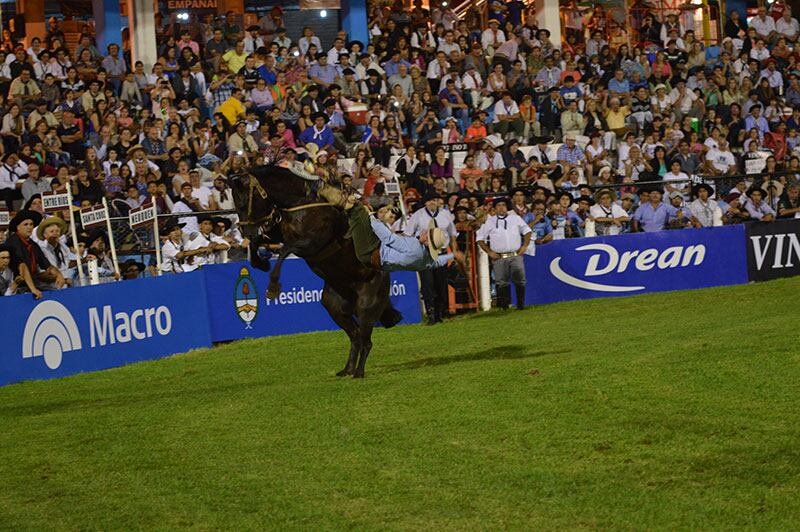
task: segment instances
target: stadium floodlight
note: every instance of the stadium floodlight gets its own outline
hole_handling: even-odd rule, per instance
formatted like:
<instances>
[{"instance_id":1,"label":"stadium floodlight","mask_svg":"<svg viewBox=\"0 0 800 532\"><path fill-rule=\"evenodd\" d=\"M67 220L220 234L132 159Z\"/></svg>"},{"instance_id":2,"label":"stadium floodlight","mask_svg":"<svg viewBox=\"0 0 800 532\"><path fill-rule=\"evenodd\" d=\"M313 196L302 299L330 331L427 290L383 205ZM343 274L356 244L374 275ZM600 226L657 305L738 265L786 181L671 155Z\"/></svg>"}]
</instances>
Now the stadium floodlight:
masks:
<instances>
[{"instance_id":1,"label":"stadium floodlight","mask_svg":"<svg viewBox=\"0 0 800 532\"><path fill-rule=\"evenodd\" d=\"M326 9L322 9L319 14L320 17L323 18L327 17L327 11Z\"/></svg>"}]
</instances>

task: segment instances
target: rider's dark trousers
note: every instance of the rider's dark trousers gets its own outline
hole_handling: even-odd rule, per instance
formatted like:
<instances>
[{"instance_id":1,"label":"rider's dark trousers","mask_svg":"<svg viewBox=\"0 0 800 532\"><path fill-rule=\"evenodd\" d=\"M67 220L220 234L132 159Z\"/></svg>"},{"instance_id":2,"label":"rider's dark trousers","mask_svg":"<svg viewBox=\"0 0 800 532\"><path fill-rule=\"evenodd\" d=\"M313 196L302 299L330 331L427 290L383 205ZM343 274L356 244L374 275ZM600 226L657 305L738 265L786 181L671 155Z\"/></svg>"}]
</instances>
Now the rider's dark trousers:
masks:
<instances>
[{"instance_id":1,"label":"rider's dark trousers","mask_svg":"<svg viewBox=\"0 0 800 532\"><path fill-rule=\"evenodd\" d=\"M420 271L419 273L423 298L428 316L433 316L440 318L444 316L448 300L447 268L436 268Z\"/></svg>"}]
</instances>

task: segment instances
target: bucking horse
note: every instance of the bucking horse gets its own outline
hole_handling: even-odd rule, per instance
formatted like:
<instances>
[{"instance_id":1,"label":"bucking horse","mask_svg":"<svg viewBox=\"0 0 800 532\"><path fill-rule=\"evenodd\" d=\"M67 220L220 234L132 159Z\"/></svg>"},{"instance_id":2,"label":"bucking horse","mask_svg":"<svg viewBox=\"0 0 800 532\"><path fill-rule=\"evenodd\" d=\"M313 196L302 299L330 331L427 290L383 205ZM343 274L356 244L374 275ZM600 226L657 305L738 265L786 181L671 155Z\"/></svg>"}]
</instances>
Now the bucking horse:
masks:
<instances>
[{"instance_id":1,"label":"bucking horse","mask_svg":"<svg viewBox=\"0 0 800 532\"><path fill-rule=\"evenodd\" d=\"M291 253L304 259L314 273L325 281L321 302L335 322L350 338L350 350L345 367L337 375L364 378L366 360L372 348L371 337L374 325L378 322L388 329L403 319L401 313L392 307L389 296L390 280L388 273L362 265L356 257L352 241L347 235L349 225L342 208L324 202L316 193L316 176L279 166L269 165L250 168L247 172L230 176L230 183L242 233L250 242L250 262L256 268L271 272L267 296L272 300L281 293L280 273L283 262ZM259 249L268 240L280 240L283 244L274 267L270 269L270 260L259 256Z\"/></svg>"}]
</instances>

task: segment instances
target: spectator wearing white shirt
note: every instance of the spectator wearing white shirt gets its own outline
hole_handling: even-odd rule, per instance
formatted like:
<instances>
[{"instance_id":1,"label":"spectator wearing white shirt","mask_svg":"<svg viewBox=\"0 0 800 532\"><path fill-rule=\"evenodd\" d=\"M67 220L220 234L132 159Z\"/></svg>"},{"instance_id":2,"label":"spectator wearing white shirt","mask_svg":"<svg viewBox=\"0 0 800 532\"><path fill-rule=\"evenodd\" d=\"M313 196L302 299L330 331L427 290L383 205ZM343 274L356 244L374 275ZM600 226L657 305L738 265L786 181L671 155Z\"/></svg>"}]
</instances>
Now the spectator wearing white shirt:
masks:
<instances>
[{"instance_id":1,"label":"spectator wearing white shirt","mask_svg":"<svg viewBox=\"0 0 800 532\"><path fill-rule=\"evenodd\" d=\"M796 41L800 32L800 25L797 19L791 16L791 12L787 8L783 13L781 18L776 21L775 25L777 33L781 36L785 37L787 41L794 42Z\"/></svg>"},{"instance_id":2,"label":"spectator wearing white shirt","mask_svg":"<svg viewBox=\"0 0 800 532\"><path fill-rule=\"evenodd\" d=\"M629 217L627 212L622 207L616 203L617 196L615 192L606 188L598 191L595 195L595 204L590 207L589 216L595 223L595 229L598 236L603 236L616 235L620 234L623 224L629 221Z\"/></svg>"},{"instance_id":3,"label":"spectator wearing white shirt","mask_svg":"<svg viewBox=\"0 0 800 532\"><path fill-rule=\"evenodd\" d=\"M681 162L676 158L671 161L669 171L664 174L663 179L666 183L664 189L664 194L668 195L673 192L678 192L686 199L688 199L690 188L689 176L681 170Z\"/></svg>"},{"instance_id":4,"label":"spectator wearing white shirt","mask_svg":"<svg viewBox=\"0 0 800 532\"><path fill-rule=\"evenodd\" d=\"M494 52L506 39L504 32L500 29L500 25L499 21L495 19L491 19L489 22L489 28L483 31L481 37L481 43L484 50L489 50L490 46Z\"/></svg>"},{"instance_id":5,"label":"spectator wearing white shirt","mask_svg":"<svg viewBox=\"0 0 800 532\"><path fill-rule=\"evenodd\" d=\"M758 39L753 47L750 52L750 58L758 61L763 62L770 58L771 55L769 50L766 46L766 42L762 39Z\"/></svg>"},{"instance_id":6,"label":"spectator wearing white shirt","mask_svg":"<svg viewBox=\"0 0 800 532\"><path fill-rule=\"evenodd\" d=\"M22 200L22 194L21 190L24 182L21 178L27 173L27 167L23 170L19 164L21 162L18 155L12 152L5 157L5 161L0 154L0 161L3 161L0 165L0 200L5 201L7 209L14 212L13 202L16 200Z\"/></svg>"},{"instance_id":7,"label":"spectator wearing white shirt","mask_svg":"<svg viewBox=\"0 0 800 532\"><path fill-rule=\"evenodd\" d=\"M243 40L244 42L244 51L248 54L253 54L260 48L265 46L264 40L258 35L261 28L257 25L252 25L247 28L247 33Z\"/></svg>"},{"instance_id":8,"label":"spectator wearing white shirt","mask_svg":"<svg viewBox=\"0 0 800 532\"><path fill-rule=\"evenodd\" d=\"M449 70L450 66L449 62L447 62L445 53L440 51L436 55L436 59L429 64L426 77L427 77L429 81L436 81L436 85L438 88L438 82L446 76ZM439 91L431 91L435 93Z\"/></svg>"},{"instance_id":9,"label":"spectator wearing white shirt","mask_svg":"<svg viewBox=\"0 0 800 532\"><path fill-rule=\"evenodd\" d=\"M727 140L719 139L719 149L711 149L706 154L705 171L714 175L734 174L736 167L736 159L729 149Z\"/></svg>"},{"instance_id":10,"label":"spectator wearing white shirt","mask_svg":"<svg viewBox=\"0 0 800 532\"><path fill-rule=\"evenodd\" d=\"M775 20L771 17L767 15L766 7L760 6L757 11L757 16L752 19L749 23L749 27L755 30L758 37L768 42L775 38L776 34L776 27Z\"/></svg>"},{"instance_id":11,"label":"spectator wearing white shirt","mask_svg":"<svg viewBox=\"0 0 800 532\"><path fill-rule=\"evenodd\" d=\"M454 41L454 32L451 30L447 30L444 35L444 39L440 41L437 47L437 52L441 51L445 53L447 57L451 57L451 52L457 52L460 56L461 52L461 49L457 42Z\"/></svg>"},{"instance_id":12,"label":"spectator wearing white shirt","mask_svg":"<svg viewBox=\"0 0 800 532\"><path fill-rule=\"evenodd\" d=\"M178 222L182 224L184 232L188 234L199 231L195 214L203 210L198 199L193 196L193 188L191 183L186 182L181 185L181 195L174 203L171 212L183 214L184 213L193 215L179 218Z\"/></svg>"},{"instance_id":13,"label":"spectator wearing white shirt","mask_svg":"<svg viewBox=\"0 0 800 532\"><path fill-rule=\"evenodd\" d=\"M69 249L66 245L62 236L67 233L67 224L60 218L56 216L50 216L41 222L36 229L36 239L42 251L52 266L59 270L69 285L77 270L69 267L69 261L71 253Z\"/></svg>"},{"instance_id":14,"label":"spectator wearing white shirt","mask_svg":"<svg viewBox=\"0 0 800 532\"><path fill-rule=\"evenodd\" d=\"M322 50L322 45L320 39L314 35L313 29L307 26L303 30L303 35L298 41L298 46L300 53L300 55L305 56L309 48L312 44L316 46L317 50Z\"/></svg>"},{"instance_id":15,"label":"spectator wearing white shirt","mask_svg":"<svg viewBox=\"0 0 800 532\"><path fill-rule=\"evenodd\" d=\"M511 93L507 91L502 94L501 100L494 105L494 121L492 125L492 132L507 137L512 134L518 139L521 140L524 128L524 122L522 119L518 105L513 99Z\"/></svg>"},{"instance_id":16,"label":"spectator wearing white shirt","mask_svg":"<svg viewBox=\"0 0 800 532\"><path fill-rule=\"evenodd\" d=\"M214 225L211 215L202 215L197 218L198 226L198 230L195 234L190 235L185 247L186 251L199 251L194 257L194 266L198 268L206 265L218 263L218 252L229 250L231 245L225 241L224 238L218 236L213 233Z\"/></svg>"},{"instance_id":17,"label":"spectator wearing white shirt","mask_svg":"<svg viewBox=\"0 0 800 532\"><path fill-rule=\"evenodd\" d=\"M698 98L694 91L689 90L682 79L676 81L676 87L670 92L670 98L673 108L679 112L681 116L688 114L691 110L694 102Z\"/></svg>"},{"instance_id":18,"label":"spectator wearing white shirt","mask_svg":"<svg viewBox=\"0 0 800 532\"><path fill-rule=\"evenodd\" d=\"M504 172L506 167L502 156L495 148L487 138L484 149L484 150L477 155L477 166L479 169L492 175L496 174L501 176Z\"/></svg>"},{"instance_id":19,"label":"spectator wearing white shirt","mask_svg":"<svg viewBox=\"0 0 800 532\"><path fill-rule=\"evenodd\" d=\"M327 53L328 64L333 65L337 65L339 62L339 55L342 53L347 53L347 49L345 48L344 41L340 38L336 38L331 49Z\"/></svg>"},{"instance_id":20,"label":"spectator wearing white shirt","mask_svg":"<svg viewBox=\"0 0 800 532\"><path fill-rule=\"evenodd\" d=\"M715 200L710 199L714 192L713 188L707 184L703 183L697 185L694 190L696 199L689 204L690 219L694 227L698 228L722 225L722 213L720 208Z\"/></svg>"},{"instance_id":21,"label":"spectator wearing white shirt","mask_svg":"<svg viewBox=\"0 0 800 532\"><path fill-rule=\"evenodd\" d=\"M473 109L480 109L484 101L484 97L488 97L489 92L484 85L483 79L473 63L469 63L466 67L466 71L461 79L462 86L465 94Z\"/></svg>"}]
</instances>

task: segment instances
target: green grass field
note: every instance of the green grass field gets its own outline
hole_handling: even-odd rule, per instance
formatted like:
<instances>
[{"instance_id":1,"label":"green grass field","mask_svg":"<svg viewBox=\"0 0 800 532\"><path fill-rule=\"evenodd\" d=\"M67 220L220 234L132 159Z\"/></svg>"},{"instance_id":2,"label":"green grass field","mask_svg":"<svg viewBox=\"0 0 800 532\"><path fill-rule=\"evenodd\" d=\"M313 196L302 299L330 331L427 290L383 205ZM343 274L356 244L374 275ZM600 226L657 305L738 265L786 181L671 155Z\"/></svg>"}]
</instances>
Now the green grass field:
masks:
<instances>
[{"instance_id":1,"label":"green grass field","mask_svg":"<svg viewBox=\"0 0 800 532\"><path fill-rule=\"evenodd\" d=\"M333 375L343 366L347 345L344 333L319 333L234 343L158 361L48 382L32 382L0 388L0 529L343 529L513 529L598 528L631 529L797 529L800 524L800 344L798 336L800 282L799 278L755 285L554 305L513 312L469 316L436 327L410 326L376 332L366 380L340 379Z\"/></svg>"}]
</instances>

